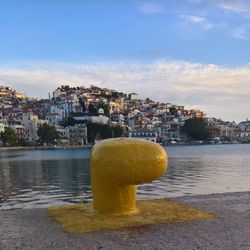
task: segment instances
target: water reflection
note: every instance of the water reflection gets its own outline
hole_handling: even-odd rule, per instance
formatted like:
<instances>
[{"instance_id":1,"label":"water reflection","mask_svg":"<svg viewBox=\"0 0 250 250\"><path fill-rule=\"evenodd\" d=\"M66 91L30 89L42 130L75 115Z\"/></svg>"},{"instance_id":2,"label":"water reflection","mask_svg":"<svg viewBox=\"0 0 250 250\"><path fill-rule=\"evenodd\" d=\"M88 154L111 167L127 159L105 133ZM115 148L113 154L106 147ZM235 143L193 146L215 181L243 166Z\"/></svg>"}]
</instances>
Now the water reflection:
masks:
<instances>
[{"instance_id":1,"label":"water reflection","mask_svg":"<svg viewBox=\"0 0 250 250\"><path fill-rule=\"evenodd\" d=\"M58 205L72 203L88 202L92 199L90 186L89 167L89 155L90 151L86 149L80 149L78 150L32 151L0 152L0 210L6 209L21 208L46 207L53 205ZM138 187L138 199L166 197L170 197L194 194L203 194L223 192L250 191L250 145L224 145L226 146L178 147L179 146L167 148L169 158L169 168L166 174L156 181L152 183L143 185Z\"/></svg>"},{"instance_id":2,"label":"water reflection","mask_svg":"<svg viewBox=\"0 0 250 250\"><path fill-rule=\"evenodd\" d=\"M0 162L0 209L18 208L45 207L52 204L56 205L68 203L72 203L85 202L91 199L89 167L89 159L67 159L65 160L54 160L20 161Z\"/></svg>"}]
</instances>

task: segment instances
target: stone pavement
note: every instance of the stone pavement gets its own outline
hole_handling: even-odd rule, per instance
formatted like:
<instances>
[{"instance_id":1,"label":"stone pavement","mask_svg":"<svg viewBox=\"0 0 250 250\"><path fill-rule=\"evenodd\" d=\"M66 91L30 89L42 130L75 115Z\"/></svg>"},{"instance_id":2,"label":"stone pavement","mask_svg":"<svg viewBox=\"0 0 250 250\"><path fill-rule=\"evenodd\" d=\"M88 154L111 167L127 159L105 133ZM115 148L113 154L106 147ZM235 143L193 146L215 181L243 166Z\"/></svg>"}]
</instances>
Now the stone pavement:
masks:
<instances>
[{"instance_id":1,"label":"stone pavement","mask_svg":"<svg viewBox=\"0 0 250 250\"><path fill-rule=\"evenodd\" d=\"M193 196L180 197L172 199L173 200L217 214L220 218L208 220L180 223L157 224L127 228L116 230L109 230L83 234L71 234L65 233L55 221L49 215L47 209L36 209L16 210L0 211L0 250L25 249L87 249L183 249L187 250L192 249L250 249L250 192L244 192L242 193L234 193Z\"/></svg>"}]
</instances>

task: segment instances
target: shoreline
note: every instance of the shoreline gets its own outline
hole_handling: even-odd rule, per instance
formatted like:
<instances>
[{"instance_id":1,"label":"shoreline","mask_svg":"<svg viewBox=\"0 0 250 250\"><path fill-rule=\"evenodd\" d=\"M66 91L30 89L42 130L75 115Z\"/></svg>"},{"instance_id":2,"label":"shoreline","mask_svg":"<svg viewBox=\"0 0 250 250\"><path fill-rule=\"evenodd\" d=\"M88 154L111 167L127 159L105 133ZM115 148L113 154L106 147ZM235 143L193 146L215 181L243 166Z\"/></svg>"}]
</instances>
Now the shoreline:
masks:
<instances>
[{"instance_id":1,"label":"shoreline","mask_svg":"<svg viewBox=\"0 0 250 250\"><path fill-rule=\"evenodd\" d=\"M6 151L23 150L51 150L68 149L89 149L93 147L90 145L79 146L77 145L73 145L71 146L59 146L55 147L47 146L22 146L4 147L0 147L0 152L2 151Z\"/></svg>"},{"instance_id":2,"label":"shoreline","mask_svg":"<svg viewBox=\"0 0 250 250\"><path fill-rule=\"evenodd\" d=\"M3 146L0 147L0 152L3 151L25 150L51 150L70 149L91 149L94 145L69 145L67 146L55 146L57 147L51 146L16 146L10 147L12 146L7 147ZM230 145L241 145L250 144L250 143L226 143L218 144L200 143L185 143L181 144L170 144L160 145L163 147L167 147L186 146L205 146L209 145L213 146Z\"/></svg>"}]
</instances>

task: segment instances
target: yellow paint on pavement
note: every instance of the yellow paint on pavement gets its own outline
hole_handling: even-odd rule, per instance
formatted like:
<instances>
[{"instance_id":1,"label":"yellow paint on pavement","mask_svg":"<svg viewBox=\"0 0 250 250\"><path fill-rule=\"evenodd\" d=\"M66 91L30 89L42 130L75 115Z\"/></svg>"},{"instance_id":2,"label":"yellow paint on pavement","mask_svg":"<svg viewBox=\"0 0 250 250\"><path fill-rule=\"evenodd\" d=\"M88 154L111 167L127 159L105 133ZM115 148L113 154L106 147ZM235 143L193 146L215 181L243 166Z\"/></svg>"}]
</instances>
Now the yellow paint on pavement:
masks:
<instances>
[{"instance_id":1,"label":"yellow paint on pavement","mask_svg":"<svg viewBox=\"0 0 250 250\"><path fill-rule=\"evenodd\" d=\"M128 215L120 215L102 214L93 212L93 204L85 204L61 206L48 208L49 212L53 217L62 227L66 232L73 233L83 233L111 229L117 229L126 227L137 226L160 223L185 222L199 220L216 218L216 215L172 201L164 199L158 199L156 200L145 200L137 202L137 213Z\"/></svg>"}]
</instances>

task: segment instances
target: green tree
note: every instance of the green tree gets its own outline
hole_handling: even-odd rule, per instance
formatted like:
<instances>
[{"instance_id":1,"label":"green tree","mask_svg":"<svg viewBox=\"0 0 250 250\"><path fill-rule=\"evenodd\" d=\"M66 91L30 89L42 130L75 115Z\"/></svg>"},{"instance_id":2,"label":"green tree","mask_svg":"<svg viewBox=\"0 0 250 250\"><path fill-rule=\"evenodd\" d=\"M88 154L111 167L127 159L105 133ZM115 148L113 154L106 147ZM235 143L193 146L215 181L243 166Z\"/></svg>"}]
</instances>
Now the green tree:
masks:
<instances>
[{"instance_id":1,"label":"green tree","mask_svg":"<svg viewBox=\"0 0 250 250\"><path fill-rule=\"evenodd\" d=\"M0 137L1 140L4 145L16 145L17 141L17 136L14 130L8 127L6 127L4 132L1 132Z\"/></svg>"},{"instance_id":2,"label":"green tree","mask_svg":"<svg viewBox=\"0 0 250 250\"><path fill-rule=\"evenodd\" d=\"M176 115L177 111L176 107L170 107L170 111L171 115Z\"/></svg>"},{"instance_id":3,"label":"green tree","mask_svg":"<svg viewBox=\"0 0 250 250\"><path fill-rule=\"evenodd\" d=\"M210 132L204 119L198 118L192 118L187 120L186 120L184 125L182 128L182 132L185 132L190 139L197 140L208 140L211 136Z\"/></svg>"},{"instance_id":4,"label":"green tree","mask_svg":"<svg viewBox=\"0 0 250 250\"><path fill-rule=\"evenodd\" d=\"M108 104L103 103L99 103L97 107L99 111L100 107L101 108L104 110L104 114L105 116L109 116L110 114L110 109Z\"/></svg>"},{"instance_id":5,"label":"green tree","mask_svg":"<svg viewBox=\"0 0 250 250\"><path fill-rule=\"evenodd\" d=\"M44 124L39 127L37 132L39 137L40 142L44 144L44 143L49 144L54 144L55 142L59 137L59 135L55 127L55 126L44 123Z\"/></svg>"},{"instance_id":6,"label":"green tree","mask_svg":"<svg viewBox=\"0 0 250 250\"><path fill-rule=\"evenodd\" d=\"M68 126L75 126L73 125L77 124L81 123L81 121L78 121L73 118L74 117L68 117L70 118L66 118L59 124L65 127Z\"/></svg>"},{"instance_id":7,"label":"green tree","mask_svg":"<svg viewBox=\"0 0 250 250\"><path fill-rule=\"evenodd\" d=\"M116 126L112 126L105 124L92 123L88 122L87 125L88 137L88 141L93 143L97 139L105 139L115 137L121 137L123 133L123 129L122 127L118 125Z\"/></svg>"},{"instance_id":8,"label":"green tree","mask_svg":"<svg viewBox=\"0 0 250 250\"><path fill-rule=\"evenodd\" d=\"M92 123L88 122L90 123L87 123L88 139L89 142L94 142L96 138L97 139L102 139L111 138L112 136L112 131L110 126L105 124Z\"/></svg>"},{"instance_id":9,"label":"green tree","mask_svg":"<svg viewBox=\"0 0 250 250\"><path fill-rule=\"evenodd\" d=\"M82 112L84 112L86 111L86 105L83 98L81 96L79 99L80 106L81 104Z\"/></svg>"},{"instance_id":10,"label":"green tree","mask_svg":"<svg viewBox=\"0 0 250 250\"><path fill-rule=\"evenodd\" d=\"M112 129L113 133L113 137L121 137L123 134L123 127L119 125L115 125L117 126L113 126Z\"/></svg>"},{"instance_id":11,"label":"green tree","mask_svg":"<svg viewBox=\"0 0 250 250\"><path fill-rule=\"evenodd\" d=\"M89 113L90 115L94 116L98 115L98 112L97 107L90 103L88 107Z\"/></svg>"}]
</instances>

